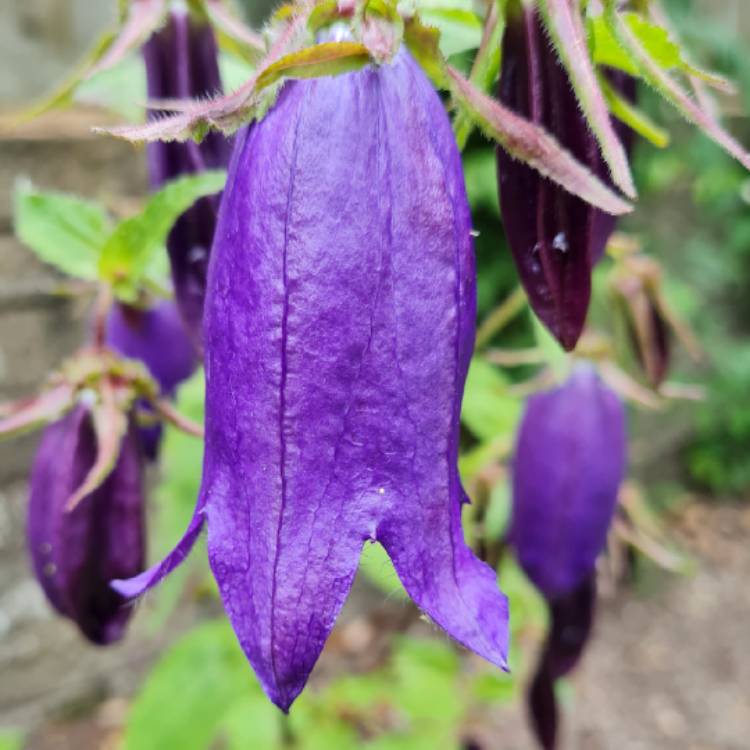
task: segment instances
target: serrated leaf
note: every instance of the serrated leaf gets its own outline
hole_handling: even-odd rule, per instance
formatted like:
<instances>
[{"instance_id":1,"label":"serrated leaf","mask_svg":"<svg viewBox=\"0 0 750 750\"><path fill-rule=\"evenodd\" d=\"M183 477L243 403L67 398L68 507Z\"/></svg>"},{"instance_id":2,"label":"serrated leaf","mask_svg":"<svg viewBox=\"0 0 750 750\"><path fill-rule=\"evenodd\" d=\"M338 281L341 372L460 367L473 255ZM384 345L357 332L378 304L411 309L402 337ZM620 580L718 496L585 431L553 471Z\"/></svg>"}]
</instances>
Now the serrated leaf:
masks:
<instances>
[{"instance_id":1,"label":"serrated leaf","mask_svg":"<svg viewBox=\"0 0 750 750\"><path fill-rule=\"evenodd\" d=\"M688 75L693 76L726 93L734 93L734 86L723 77L695 66L689 62L679 44L672 40L668 29L658 24L652 23L637 13L620 13L621 17L629 30L654 62L664 70L678 70ZM603 15L590 20L589 30L594 42L594 59L597 64L615 67L635 76L641 75L641 70L637 60L630 55L627 49L621 46Z\"/></svg>"},{"instance_id":2,"label":"serrated leaf","mask_svg":"<svg viewBox=\"0 0 750 750\"><path fill-rule=\"evenodd\" d=\"M616 0L604 0L604 18L611 33L628 55L632 63L636 65L639 75L652 86L688 120L698 127L746 168L750 170L750 154L708 113L704 111L656 61L626 21L622 14L618 13Z\"/></svg>"},{"instance_id":3,"label":"serrated leaf","mask_svg":"<svg viewBox=\"0 0 750 750\"><path fill-rule=\"evenodd\" d=\"M633 206L617 195L589 170L579 162L542 128L516 114L480 91L452 67L448 66L447 71L451 80L453 96L461 106L465 108L482 130L502 147L513 157L527 164L575 195L608 213L618 215L630 212Z\"/></svg>"},{"instance_id":4,"label":"serrated leaf","mask_svg":"<svg viewBox=\"0 0 750 750\"><path fill-rule=\"evenodd\" d=\"M14 221L16 236L42 260L70 276L87 280L96 280L99 253L110 231L110 222L106 212L99 204L62 193L37 191L28 183L18 183L14 195Z\"/></svg>"},{"instance_id":5,"label":"serrated leaf","mask_svg":"<svg viewBox=\"0 0 750 750\"><path fill-rule=\"evenodd\" d=\"M669 145L670 139L669 133L652 121L647 114L635 106L618 92L602 75L599 80L611 114L658 148L665 148Z\"/></svg>"},{"instance_id":6,"label":"serrated leaf","mask_svg":"<svg viewBox=\"0 0 750 750\"><path fill-rule=\"evenodd\" d=\"M111 234L104 244L99 263L99 273L102 278L112 284L116 294L125 301L133 301L137 298L138 284L152 262L154 255L162 249L169 233L176 220L198 199L222 191L226 178L226 172L222 170L211 170L173 180L150 198L143 211L138 215L122 221Z\"/></svg>"},{"instance_id":7,"label":"serrated leaf","mask_svg":"<svg viewBox=\"0 0 750 750\"><path fill-rule=\"evenodd\" d=\"M202 624L180 640L166 652L150 674L131 707L124 736L123 750L163 750L168 747L183 750L206 750L217 737L226 719L231 716L236 705L253 698L266 702L238 645L228 622L224 618Z\"/></svg>"},{"instance_id":8,"label":"serrated leaf","mask_svg":"<svg viewBox=\"0 0 750 750\"><path fill-rule=\"evenodd\" d=\"M567 0L540 0L541 14L546 28L567 73L579 104L600 146L603 157L608 166L614 183L631 199L637 196L626 152L613 126L605 100L598 83L593 64L589 56L584 25L576 3L571 3Z\"/></svg>"},{"instance_id":9,"label":"serrated leaf","mask_svg":"<svg viewBox=\"0 0 750 750\"><path fill-rule=\"evenodd\" d=\"M370 54L365 46L359 43L345 41L343 42L329 42L309 47L283 57L263 70L256 80L256 91L260 91L283 78L292 78L299 79L338 75L360 69L371 62Z\"/></svg>"},{"instance_id":10,"label":"serrated leaf","mask_svg":"<svg viewBox=\"0 0 750 750\"><path fill-rule=\"evenodd\" d=\"M462 405L461 420L477 438L484 441L491 441L512 435L520 415L520 401L508 392L509 383L500 370L479 357L474 357L468 372Z\"/></svg>"}]
</instances>

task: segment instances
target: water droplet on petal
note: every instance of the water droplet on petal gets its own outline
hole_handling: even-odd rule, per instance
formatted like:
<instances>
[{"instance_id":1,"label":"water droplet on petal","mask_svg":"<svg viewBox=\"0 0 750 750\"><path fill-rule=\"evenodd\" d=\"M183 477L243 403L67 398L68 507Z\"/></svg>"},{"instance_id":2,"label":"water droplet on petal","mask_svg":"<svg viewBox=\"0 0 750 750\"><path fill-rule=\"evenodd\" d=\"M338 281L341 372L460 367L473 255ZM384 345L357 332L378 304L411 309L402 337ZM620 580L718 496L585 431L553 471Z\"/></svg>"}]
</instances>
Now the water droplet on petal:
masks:
<instances>
[{"instance_id":1,"label":"water droplet on petal","mask_svg":"<svg viewBox=\"0 0 750 750\"><path fill-rule=\"evenodd\" d=\"M560 231L554 238L552 244L553 248L564 254L569 250L569 244L565 233Z\"/></svg>"}]
</instances>

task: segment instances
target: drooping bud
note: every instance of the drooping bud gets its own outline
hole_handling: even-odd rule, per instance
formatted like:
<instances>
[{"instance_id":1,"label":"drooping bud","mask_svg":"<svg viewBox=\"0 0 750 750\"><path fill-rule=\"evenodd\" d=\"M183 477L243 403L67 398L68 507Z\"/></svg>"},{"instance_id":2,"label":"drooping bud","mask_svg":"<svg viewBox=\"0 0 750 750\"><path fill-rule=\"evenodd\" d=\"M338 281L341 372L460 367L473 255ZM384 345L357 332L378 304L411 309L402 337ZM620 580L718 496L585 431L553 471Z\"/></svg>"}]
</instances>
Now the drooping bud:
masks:
<instances>
[{"instance_id":1,"label":"drooping bud","mask_svg":"<svg viewBox=\"0 0 750 750\"><path fill-rule=\"evenodd\" d=\"M196 20L187 10L172 10L163 29L154 34L142 48L146 67L148 96L151 100L200 98L220 93L221 87L217 46L211 26ZM177 303L195 343L200 346L201 327L207 268L220 197L215 196L198 200L174 225L167 242ZM151 143L148 147L149 172L152 188L159 188L166 182L180 176L227 166L232 144L222 135L212 131L198 144L192 141ZM158 111L151 114L152 119L164 115Z\"/></svg>"},{"instance_id":2,"label":"drooping bud","mask_svg":"<svg viewBox=\"0 0 750 750\"><path fill-rule=\"evenodd\" d=\"M595 598L595 561L606 545L608 531L616 510L619 487L624 477L626 458L626 438L624 410L617 396L604 385L591 366L580 365L562 387L530 397L520 428L513 463L513 502L511 540L520 565L548 602L551 616L551 627L529 695L529 705L535 730L542 747L551 750L556 743L557 713L554 695L554 682L572 670L582 653L591 628Z\"/></svg>"},{"instance_id":3,"label":"drooping bud","mask_svg":"<svg viewBox=\"0 0 750 750\"><path fill-rule=\"evenodd\" d=\"M363 543L377 541L386 548L405 587L420 608L458 641L498 665L506 664L507 602L497 588L495 572L477 559L464 542L460 518L463 494L457 469L460 403L474 338L475 276L470 217L459 155L442 102L415 61L402 49L393 62L334 77L287 82L267 117L238 135L211 263L206 309L207 430L203 482L196 513L185 536L166 560L135 580L115 583L120 592L137 597L181 562L206 521L210 563L238 638L270 698L286 711L304 686L353 582Z\"/></svg>"},{"instance_id":4,"label":"drooping bud","mask_svg":"<svg viewBox=\"0 0 750 750\"><path fill-rule=\"evenodd\" d=\"M519 432L513 464L513 512L511 538L520 564L531 580L549 600L575 589L592 571L597 557L606 543L607 532L615 511L619 486L624 476L626 455L626 438L624 410L618 397L603 384L592 367L580 364L566 383L559 388L532 396L528 401Z\"/></svg>"},{"instance_id":5,"label":"drooping bud","mask_svg":"<svg viewBox=\"0 0 750 750\"><path fill-rule=\"evenodd\" d=\"M650 384L656 388L662 383L667 374L671 357L671 337L670 326L665 314L665 308L661 288L662 273L659 264L652 259L641 255L623 258L614 270L610 284L624 317L628 336L637 360L643 369Z\"/></svg>"},{"instance_id":6,"label":"drooping bud","mask_svg":"<svg viewBox=\"0 0 750 750\"><path fill-rule=\"evenodd\" d=\"M187 335L186 328L174 303L169 301L161 301L146 310L118 303L113 306L108 317L106 327L106 342L112 349L125 357L143 362L152 376L157 382L163 395L173 396L178 386L192 375L196 367L196 356Z\"/></svg>"},{"instance_id":7,"label":"drooping bud","mask_svg":"<svg viewBox=\"0 0 750 750\"><path fill-rule=\"evenodd\" d=\"M522 282L534 312L566 350L574 348L583 328L590 300L592 265L600 256L613 225L599 210L563 189L523 163L514 160L502 149L497 149L497 158L501 211L508 241ZM579 161L609 183L609 178L596 141L582 113L565 71L543 29L538 10L517 2L510 2L503 44L499 98L506 106L546 129Z\"/></svg>"},{"instance_id":8,"label":"drooping bud","mask_svg":"<svg viewBox=\"0 0 750 750\"><path fill-rule=\"evenodd\" d=\"M135 575L143 569L145 550L141 455L137 436L132 424L122 441L119 457L112 472L96 490L87 496L72 510L68 510L68 502L84 481L97 458L97 441L90 414L85 406L78 406L61 419L47 427L42 437L33 466L28 519L28 542L35 572L49 600L58 612L74 621L85 637L96 644L105 645L121 639L133 608L109 586L110 579Z\"/></svg>"}]
</instances>

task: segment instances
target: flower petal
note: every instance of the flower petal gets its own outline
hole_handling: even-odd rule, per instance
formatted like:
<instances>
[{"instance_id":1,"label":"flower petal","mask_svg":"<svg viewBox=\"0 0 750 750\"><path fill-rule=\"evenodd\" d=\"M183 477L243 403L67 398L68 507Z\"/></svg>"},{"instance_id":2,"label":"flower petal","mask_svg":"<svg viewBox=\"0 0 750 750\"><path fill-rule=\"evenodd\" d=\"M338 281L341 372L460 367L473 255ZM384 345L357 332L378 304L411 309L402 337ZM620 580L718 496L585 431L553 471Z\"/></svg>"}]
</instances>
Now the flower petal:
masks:
<instances>
[{"instance_id":1,"label":"flower petal","mask_svg":"<svg viewBox=\"0 0 750 750\"><path fill-rule=\"evenodd\" d=\"M461 491L456 468L460 399L474 335L475 285L469 216L458 153L441 102L415 63L403 52L393 64L332 78L286 83L274 108L239 141L222 206L210 270L206 312L207 372L206 472L202 489L207 512L209 557L227 611L242 646L271 699L285 711L303 687L350 589L364 541L382 539L417 603L462 642L498 663L505 663L507 609L492 572L472 556L462 539L459 520Z\"/></svg>"}]
</instances>

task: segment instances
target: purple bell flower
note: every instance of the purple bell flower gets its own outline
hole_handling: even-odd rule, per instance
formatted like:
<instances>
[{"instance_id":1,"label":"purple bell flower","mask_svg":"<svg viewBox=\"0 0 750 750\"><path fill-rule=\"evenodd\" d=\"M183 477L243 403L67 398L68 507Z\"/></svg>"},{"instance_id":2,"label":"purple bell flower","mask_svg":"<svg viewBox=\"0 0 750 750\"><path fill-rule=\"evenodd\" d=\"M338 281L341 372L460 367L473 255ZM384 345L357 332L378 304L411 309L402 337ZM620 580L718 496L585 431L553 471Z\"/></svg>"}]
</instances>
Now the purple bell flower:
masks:
<instances>
[{"instance_id":1,"label":"purple bell flower","mask_svg":"<svg viewBox=\"0 0 750 750\"><path fill-rule=\"evenodd\" d=\"M574 348L584 326L590 300L592 266L600 257L615 225L614 219L540 175L538 171L514 159L503 148L497 148L497 159L501 212L508 242L522 283L534 312L567 351ZM582 113L566 72L545 32L537 9L524 7L518 0L509 4L502 51L503 62L499 86L499 97L502 103L547 130L585 166L612 185L595 137ZM614 73L613 83L619 90L631 85Z\"/></svg>"},{"instance_id":2,"label":"purple bell flower","mask_svg":"<svg viewBox=\"0 0 750 750\"><path fill-rule=\"evenodd\" d=\"M178 99L199 98L218 94L222 88L218 60L218 50L211 26L195 20L186 10L172 10L168 17L166 26L151 37L142 48L146 67L148 96L152 99ZM177 303L196 346L200 347L201 329L208 259L212 244L219 202L219 195L200 199L175 223L167 242ZM199 145L194 142L157 142L148 145L148 158L151 187L157 189L170 180L209 169L227 167L232 143L219 133L209 133ZM151 118L158 118L163 113L151 112Z\"/></svg>"},{"instance_id":3,"label":"purple bell flower","mask_svg":"<svg viewBox=\"0 0 750 750\"><path fill-rule=\"evenodd\" d=\"M513 467L513 507L510 539L521 567L547 600L551 615L551 627L530 692L529 701L533 724L541 746L548 750L556 747L557 713L554 696L554 682L572 670L580 658L591 629L596 595L594 563L606 545L608 530L616 510L619 487L624 477L627 447L624 409L618 397L605 386L591 366L581 364L562 387L530 397L519 431Z\"/></svg>"},{"instance_id":4,"label":"purple bell flower","mask_svg":"<svg viewBox=\"0 0 750 750\"><path fill-rule=\"evenodd\" d=\"M179 384L191 376L197 365L195 350L188 336L185 325L174 303L170 301L162 301L149 309L141 309L121 304L114 304L107 319L105 336L107 344L116 352L127 358L142 361L158 384L163 395L173 397ZM138 429L145 455L151 460L156 460L162 429L160 423ZM139 408L150 410L144 403Z\"/></svg>"},{"instance_id":5,"label":"purple bell flower","mask_svg":"<svg viewBox=\"0 0 750 750\"><path fill-rule=\"evenodd\" d=\"M418 606L460 643L504 668L507 650L507 602L490 567L478 560L464 542L461 524L463 494L457 469L461 396L474 341L475 276L470 217L459 154L442 103L416 62L402 49L392 63L334 77L287 82L267 116L238 135L210 264L205 323L207 392L204 473L198 505L187 533L167 559L136 579L113 583L122 594L135 597L159 581L184 558L206 522L208 529L208 554L224 605L243 648L271 699L285 711L304 687L353 582L363 544L377 540L387 549L403 584Z\"/></svg>"},{"instance_id":6,"label":"purple bell flower","mask_svg":"<svg viewBox=\"0 0 750 750\"><path fill-rule=\"evenodd\" d=\"M133 607L109 586L110 579L136 575L143 570L145 553L144 500L142 485L142 464L138 439L132 426L123 439L120 455L112 472L100 487L84 499L71 511L65 510L69 499L82 483L96 459L97 445L90 414L85 406L79 406L44 431L32 469L28 524L28 543L35 573L48 599L58 612L74 621L85 637L96 644L105 645L121 639Z\"/></svg>"}]
</instances>

